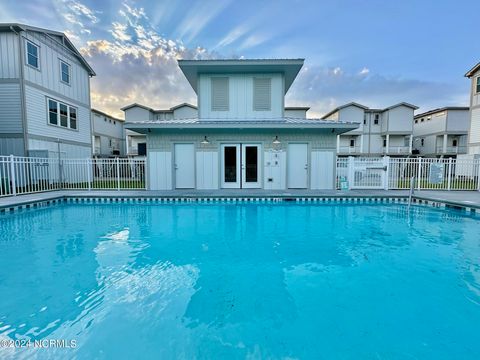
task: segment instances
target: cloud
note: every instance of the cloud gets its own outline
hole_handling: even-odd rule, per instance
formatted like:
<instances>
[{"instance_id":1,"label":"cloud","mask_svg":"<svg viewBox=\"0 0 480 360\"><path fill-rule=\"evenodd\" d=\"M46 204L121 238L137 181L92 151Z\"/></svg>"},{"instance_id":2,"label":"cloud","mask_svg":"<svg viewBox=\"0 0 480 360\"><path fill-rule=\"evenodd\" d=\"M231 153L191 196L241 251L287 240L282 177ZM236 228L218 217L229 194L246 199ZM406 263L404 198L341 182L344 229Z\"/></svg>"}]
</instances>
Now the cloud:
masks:
<instances>
[{"instance_id":1,"label":"cloud","mask_svg":"<svg viewBox=\"0 0 480 360\"><path fill-rule=\"evenodd\" d=\"M179 38L188 43L195 39L198 34L221 12L230 4L232 0L217 1L209 0L198 1L185 15L183 20L176 29L176 33Z\"/></svg>"},{"instance_id":2,"label":"cloud","mask_svg":"<svg viewBox=\"0 0 480 360\"><path fill-rule=\"evenodd\" d=\"M310 66L306 65L301 72L287 95L286 101L290 105L303 105L312 106L308 116L318 117L338 106L353 101L358 102L370 107L386 107L404 101L414 104L424 109L442 106L464 104L467 100L467 96L463 96L463 88L453 88L450 84L386 76L379 74L372 74L369 69L364 68L359 72L348 72L338 67Z\"/></svg>"}]
</instances>

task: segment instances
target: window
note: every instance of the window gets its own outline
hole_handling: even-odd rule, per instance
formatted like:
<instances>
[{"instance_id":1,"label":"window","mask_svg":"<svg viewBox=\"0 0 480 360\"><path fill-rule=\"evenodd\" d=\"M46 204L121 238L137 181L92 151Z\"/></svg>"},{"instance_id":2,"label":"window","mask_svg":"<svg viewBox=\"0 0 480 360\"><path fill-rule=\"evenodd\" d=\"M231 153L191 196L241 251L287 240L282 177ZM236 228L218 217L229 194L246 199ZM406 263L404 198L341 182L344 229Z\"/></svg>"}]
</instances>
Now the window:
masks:
<instances>
[{"instance_id":1,"label":"window","mask_svg":"<svg viewBox=\"0 0 480 360\"><path fill-rule=\"evenodd\" d=\"M364 115L363 124L366 125L367 121L367 117L368 116Z\"/></svg>"},{"instance_id":2,"label":"window","mask_svg":"<svg viewBox=\"0 0 480 360\"><path fill-rule=\"evenodd\" d=\"M418 119L415 119L415 124L418 124Z\"/></svg>"},{"instance_id":3,"label":"window","mask_svg":"<svg viewBox=\"0 0 480 360\"><path fill-rule=\"evenodd\" d=\"M453 139L452 141L452 145L453 147L457 147L457 139Z\"/></svg>"},{"instance_id":4,"label":"window","mask_svg":"<svg viewBox=\"0 0 480 360\"><path fill-rule=\"evenodd\" d=\"M383 139L383 147L386 147L387 143L386 139Z\"/></svg>"},{"instance_id":5,"label":"window","mask_svg":"<svg viewBox=\"0 0 480 360\"><path fill-rule=\"evenodd\" d=\"M77 112L76 108L70 107L70 112L69 110L70 116L69 115L70 120L70 128L76 130L77 128Z\"/></svg>"},{"instance_id":6,"label":"window","mask_svg":"<svg viewBox=\"0 0 480 360\"><path fill-rule=\"evenodd\" d=\"M48 99L48 124L58 126L75 130L78 128L78 123L77 110L76 108L52 99Z\"/></svg>"},{"instance_id":7,"label":"window","mask_svg":"<svg viewBox=\"0 0 480 360\"><path fill-rule=\"evenodd\" d=\"M28 40L26 43L26 50L27 64L37 69L39 68L39 47Z\"/></svg>"},{"instance_id":8,"label":"window","mask_svg":"<svg viewBox=\"0 0 480 360\"><path fill-rule=\"evenodd\" d=\"M379 114L375 114L374 123L376 125L380 124L379 123Z\"/></svg>"},{"instance_id":9,"label":"window","mask_svg":"<svg viewBox=\"0 0 480 360\"><path fill-rule=\"evenodd\" d=\"M424 118L421 118L421 122L424 122Z\"/></svg>"},{"instance_id":10,"label":"window","mask_svg":"<svg viewBox=\"0 0 480 360\"><path fill-rule=\"evenodd\" d=\"M479 75L476 79L476 93L480 93L480 77Z\"/></svg>"},{"instance_id":11,"label":"window","mask_svg":"<svg viewBox=\"0 0 480 360\"><path fill-rule=\"evenodd\" d=\"M57 102L56 102L52 100L48 100L49 114L49 123L54 125L58 125L58 115L57 106L58 106Z\"/></svg>"},{"instance_id":12,"label":"window","mask_svg":"<svg viewBox=\"0 0 480 360\"><path fill-rule=\"evenodd\" d=\"M253 85L254 83L253 96L253 111L271 111L271 78L254 78Z\"/></svg>"},{"instance_id":13,"label":"window","mask_svg":"<svg viewBox=\"0 0 480 360\"><path fill-rule=\"evenodd\" d=\"M65 61L60 61L61 79L61 81L67 84L70 84L70 65L64 62Z\"/></svg>"},{"instance_id":14,"label":"window","mask_svg":"<svg viewBox=\"0 0 480 360\"><path fill-rule=\"evenodd\" d=\"M229 111L229 77L212 77L211 80L211 111Z\"/></svg>"},{"instance_id":15,"label":"window","mask_svg":"<svg viewBox=\"0 0 480 360\"><path fill-rule=\"evenodd\" d=\"M428 116L427 119L427 121L431 120L431 116Z\"/></svg>"},{"instance_id":16,"label":"window","mask_svg":"<svg viewBox=\"0 0 480 360\"><path fill-rule=\"evenodd\" d=\"M350 147L355 147L355 139L350 139Z\"/></svg>"},{"instance_id":17,"label":"window","mask_svg":"<svg viewBox=\"0 0 480 360\"><path fill-rule=\"evenodd\" d=\"M425 143L425 139L423 138L421 138L421 146L423 147Z\"/></svg>"}]
</instances>

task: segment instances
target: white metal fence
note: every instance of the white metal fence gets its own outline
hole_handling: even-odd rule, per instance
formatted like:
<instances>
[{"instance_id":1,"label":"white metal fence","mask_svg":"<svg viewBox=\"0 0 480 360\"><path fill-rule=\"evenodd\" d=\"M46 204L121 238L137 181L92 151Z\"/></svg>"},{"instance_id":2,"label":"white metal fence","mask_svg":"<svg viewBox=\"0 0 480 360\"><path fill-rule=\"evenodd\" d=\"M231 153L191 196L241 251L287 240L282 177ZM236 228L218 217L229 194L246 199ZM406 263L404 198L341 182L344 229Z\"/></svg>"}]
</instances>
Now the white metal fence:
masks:
<instances>
[{"instance_id":1,"label":"white metal fence","mask_svg":"<svg viewBox=\"0 0 480 360\"><path fill-rule=\"evenodd\" d=\"M409 189L412 178L416 189L421 190L480 190L480 159L456 159L450 158L446 159L432 158L392 158L388 157L366 158L343 157L337 159L337 188L346 189Z\"/></svg>"},{"instance_id":2,"label":"white metal fence","mask_svg":"<svg viewBox=\"0 0 480 360\"><path fill-rule=\"evenodd\" d=\"M61 189L83 189L87 190L100 189L145 189L145 158L125 159L61 159L7 156L0 156L0 196L6 196L39 192Z\"/></svg>"}]
</instances>

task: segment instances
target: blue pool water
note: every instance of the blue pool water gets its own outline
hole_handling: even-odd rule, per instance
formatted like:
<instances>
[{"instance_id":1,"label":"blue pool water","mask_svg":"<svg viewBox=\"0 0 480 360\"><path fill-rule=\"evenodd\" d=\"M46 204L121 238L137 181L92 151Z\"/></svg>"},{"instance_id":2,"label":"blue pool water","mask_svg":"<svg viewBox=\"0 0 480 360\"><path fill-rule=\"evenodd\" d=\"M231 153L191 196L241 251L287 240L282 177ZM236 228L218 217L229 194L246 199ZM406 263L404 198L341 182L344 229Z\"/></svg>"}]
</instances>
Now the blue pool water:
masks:
<instances>
[{"instance_id":1,"label":"blue pool water","mask_svg":"<svg viewBox=\"0 0 480 360\"><path fill-rule=\"evenodd\" d=\"M404 205L307 205L281 203L270 204L164 204L66 204L0 217L0 339L75 340L75 348L0 348L0 357L18 357L100 359L170 358L196 359L480 359L480 220L457 212L416 207L408 214Z\"/></svg>"}]
</instances>

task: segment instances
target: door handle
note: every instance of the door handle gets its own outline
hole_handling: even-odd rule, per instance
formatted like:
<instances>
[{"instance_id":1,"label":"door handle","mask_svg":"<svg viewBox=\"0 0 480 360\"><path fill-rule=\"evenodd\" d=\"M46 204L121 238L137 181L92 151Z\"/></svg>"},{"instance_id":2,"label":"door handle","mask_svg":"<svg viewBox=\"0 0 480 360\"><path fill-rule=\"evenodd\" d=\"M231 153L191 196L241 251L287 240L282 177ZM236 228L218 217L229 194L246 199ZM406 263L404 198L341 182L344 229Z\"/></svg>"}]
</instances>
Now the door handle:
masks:
<instances>
[{"instance_id":1,"label":"door handle","mask_svg":"<svg viewBox=\"0 0 480 360\"><path fill-rule=\"evenodd\" d=\"M176 170L178 170L178 167L176 163L174 166L175 171Z\"/></svg>"}]
</instances>

